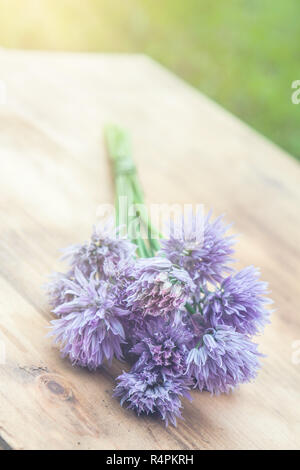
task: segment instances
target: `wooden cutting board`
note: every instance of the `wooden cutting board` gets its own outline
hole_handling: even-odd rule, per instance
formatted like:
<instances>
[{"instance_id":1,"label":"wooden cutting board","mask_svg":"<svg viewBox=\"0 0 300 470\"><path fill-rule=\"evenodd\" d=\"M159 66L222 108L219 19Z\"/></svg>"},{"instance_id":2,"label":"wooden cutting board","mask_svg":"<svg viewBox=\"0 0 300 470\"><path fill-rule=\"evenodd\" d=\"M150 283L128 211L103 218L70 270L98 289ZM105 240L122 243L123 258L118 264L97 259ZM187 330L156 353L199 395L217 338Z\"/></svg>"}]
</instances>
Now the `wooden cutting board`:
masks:
<instances>
[{"instance_id":1,"label":"wooden cutting board","mask_svg":"<svg viewBox=\"0 0 300 470\"><path fill-rule=\"evenodd\" d=\"M300 171L298 162L215 104L146 57L138 55L75 54L0 50L1 101L0 106L0 305L0 337L2 352L0 371L0 447L17 449L260 449L300 448L300 327L299 301ZM206 210L213 208L215 216L225 212L227 221L234 221L234 229L240 236L237 253L239 267L251 264L261 267L263 279L269 281L276 310L264 335L258 338L261 351L267 355L256 383L243 386L233 394L216 397L193 392L194 402L184 402L184 420L175 427L166 428L155 418L137 418L133 412L123 409L111 395L115 378L125 365L115 362L111 370L104 368L94 373L71 366L68 361L62 359L46 334L51 315L42 286L51 271L63 268L58 261L60 247L88 239L100 203L113 203L113 186L102 134L103 124L113 121L128 128L133 137L134 154L148 203L203 203Z\"/></svg>"}]
</instances>

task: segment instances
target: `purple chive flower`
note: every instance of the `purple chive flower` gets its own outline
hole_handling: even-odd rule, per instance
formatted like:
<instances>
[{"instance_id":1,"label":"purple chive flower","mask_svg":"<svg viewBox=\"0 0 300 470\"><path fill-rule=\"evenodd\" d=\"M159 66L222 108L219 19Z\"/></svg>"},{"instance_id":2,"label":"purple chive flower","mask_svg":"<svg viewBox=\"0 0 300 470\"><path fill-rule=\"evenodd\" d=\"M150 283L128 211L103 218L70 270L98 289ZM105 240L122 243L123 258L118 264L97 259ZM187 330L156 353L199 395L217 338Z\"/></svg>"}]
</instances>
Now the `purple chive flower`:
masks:
<instances>
[{"instance_id":1,"label":"purple chive flower","mask_svg":"<svg viewBox=\"0 0 300 470\"><path fill-rule=\"evenodd\" d=\"M248 337L237 332L230 326L225 325L219 326L215 329L211 328L206 329L201 339L201 344L190 350L187 360L187 374L195 380L195 385L201 390L207 390L213 394L226 393L232 390L239 384L248 382L255 378L260 365L258 359L260 355L257 351L257 345L251 342Z\"/></svg>"},{"instance_id":2,"label":"purple chive flower","mask_svg":"<svg viewBox=\"0 0 300 470\"><path fill-rule=\"evenodd\" d=\"M51 281L45 286L46 288L50 304L54 309L63 303L71 301L74 296L68 292L68 282L72 277L72 273L63 274L65 273L54 272L51 277Z\"/></svg>"},{"instance_id":3,"label":"purple chive flower","mask_svg":"<svg viewBox=\"0 0 300 470\"><path fill-rule=\"evenodd\" d=\"M180 398L182 396L191 399L188 392L189 382L183 377L170 377L165 378L159 373L153 370L145 369L139 372L132 372L128 373L124 372L117 379L119 382L115 389L114 396L120 398L121 405L127 403L129 409L135 410L138 415L143 414L147 414L158 413L168 426L169 421L176 427L176 418L182 418L180 410L182 406Z\"/></svg>"},{"instance_id":4,"label":"purple chive flower","mask_svg":"<svg viewBox=\"0 0 300 470\"><path fill-rule=\"evenodd\" d=\"M67 293L73 299L58 306L53 311L62 318L51 321L53 327L51 335L56 337L56 343L61 343L63 356L69 356L72 363L94 369L102 364L105 358L110 362L115 355L119 360L122 356L121 345L126 338L122 324L122 319L128 312L118 306L118 301L116 287L103 280L96 280L94 274L88 279L75 267L74 280L68 280L68 288Z\"/></svg>"},{"instance_id":5,"label":"purple chive flower","mask_svg":"<svg viewBox=\"0 0 300 470\"><path fill-rule=\"evenodd\" d=\"M146 367L157 370L164 376L172 376L177 377L185 373L188 350L186 345L191 341L193 337L189 331L185 329L184 325L180 323L176 324L164 320L160 316L147 321L145 326L136 335L137 342L130 351L140 357L133 368L134 372L143 370Z\"/></svg>"},{"instance_id":6,"label":"purple chive flower","mask_svg":"<svg viewBox=\"0 0 300 470\"><path fill-rule=\"evenodd\" d=\"M182 307L194 290L195 286L187 272L185 270L176 268L170 261L164 258L155 257L137 260L135 268L132 273L132 282L129 283L125 293L127 306L134 311L141 312L143 316L149 315L154 316L165 316Z\"/></svg>"},{"instance_id":7,"label":"purple chive flower","mask_svg":"<svg viewBox=\"0 0 300 470\"><path fill-rule=\"evenodd\" d=\"M213 327L222 324L233 326L238 332L251 335L255 334L263 328L268 321L269 312L266 308L266 304L271 303L270 299L264 297L267 293L267 283L263 282L259 280L260 272L252 266L250 266L223 280L219 288L214 292L209 294L205 300L203 310L204 316Z\"/></svg>"},{"instance_id":8,"label":"purple chive flower","mask_svg":"<svg viewBox=\"0 0 300 470\"><path fill-rule=\"evenodd\" d=\"M136 246L127 239L121 238L120 233L120 228L114 229L111 222L103 227L99 225L94 227L90 241L83 244L72 245L64 250L64 254L62 258L68 261L73 270L76 266L85 276L89 277L92 272L97 272L100 277L108 278L113 268L117 264L133 257L135 253Z\"/></svg>"},{"instance_id":9,"label":"purple chive flower","mask_svg":"<svg viewBox=\"0 0 300 470\"><path fill-rule=\"evenodd\" d=\"M230 257L234 252L233 248L234 240L234 236L225 236L225 232L231 227L225 225L221 216L211 222L211 212L205 217L199 210L196 215L192 214L187 218L176 224L172 223L170 229L170 235L168 239L162 240L160 242L162 248L158 255L164 256L174 264L178 265L185 269L190 275L193 281L199 286L208 281L212 283L220 282L223 277L223 273L231 270L227 265L234 260Z\"/></svg>"}]
</instances>

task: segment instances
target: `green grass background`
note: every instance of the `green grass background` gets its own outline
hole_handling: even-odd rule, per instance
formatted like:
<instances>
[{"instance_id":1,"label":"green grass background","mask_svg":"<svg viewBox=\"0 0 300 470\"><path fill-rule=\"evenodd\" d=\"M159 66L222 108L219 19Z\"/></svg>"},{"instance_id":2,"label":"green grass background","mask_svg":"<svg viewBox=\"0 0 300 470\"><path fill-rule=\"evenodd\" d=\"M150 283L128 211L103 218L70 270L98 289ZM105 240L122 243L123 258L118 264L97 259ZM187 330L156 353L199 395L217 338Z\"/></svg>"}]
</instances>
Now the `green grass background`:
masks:
<instances>
[{"instance_id":1,"label":"green grass background","mask_svg":"<svg viewBox=\"0 0 300 470\"><path fill-rule=\"evenodd\" d=\"M300 77L300 0L111 0L0 0L0 45L5 47L81 51L143 52L150 55L278 144L300 159L300 106L291 103L291 83Z\"/></svg>"}]
</instances>

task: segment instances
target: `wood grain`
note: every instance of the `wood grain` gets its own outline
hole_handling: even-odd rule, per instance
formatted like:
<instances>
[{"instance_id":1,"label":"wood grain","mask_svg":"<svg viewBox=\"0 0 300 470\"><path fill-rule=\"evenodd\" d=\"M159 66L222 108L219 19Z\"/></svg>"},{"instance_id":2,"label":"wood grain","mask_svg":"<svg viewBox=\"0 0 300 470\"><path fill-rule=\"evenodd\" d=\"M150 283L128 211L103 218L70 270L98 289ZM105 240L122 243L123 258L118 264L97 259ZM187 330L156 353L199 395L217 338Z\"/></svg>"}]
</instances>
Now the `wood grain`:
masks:
<instances>
[{"instance_id":1,"label":"wood grain","mask_svg":"<svg viewBox=\"0 0 300 470\"><path fill-rule=\"evenodd\" d=\"M0 339L6 347L6 363L0 366L0 447L19 449L263 449L300 448L300 364L292 360L296 340L300 339L299 295L300 169L296 161L218 106L144 56L134 55L102 55L25 52L0 50L0 79L6 83L7 101L0 105L1 196L0 201ZM149 203L203 203L206 209L213 208L215 214L226 213L227 221L235 221L234 230L241 234L237 252L240 266L253 264L261 267L263 278L269 281L276 310L264 335L258 338L261 351L267 355L257 381L227 396L213 397L206 393L193 393L194 402L185 404L183 423L167 428L154 418L138 418L111 397L114 379L125 366L115 362L111 370L104 368L94 373L72 367L58 352L46 335L51 314L41 287L50 272L61 267L57 261L60 247L87 239L95 219L98 204L113 201L113 188L102 136L102 126L108 122L116 122L128 128L133 136L134 154Z\"/></svg>"}]
</instances>

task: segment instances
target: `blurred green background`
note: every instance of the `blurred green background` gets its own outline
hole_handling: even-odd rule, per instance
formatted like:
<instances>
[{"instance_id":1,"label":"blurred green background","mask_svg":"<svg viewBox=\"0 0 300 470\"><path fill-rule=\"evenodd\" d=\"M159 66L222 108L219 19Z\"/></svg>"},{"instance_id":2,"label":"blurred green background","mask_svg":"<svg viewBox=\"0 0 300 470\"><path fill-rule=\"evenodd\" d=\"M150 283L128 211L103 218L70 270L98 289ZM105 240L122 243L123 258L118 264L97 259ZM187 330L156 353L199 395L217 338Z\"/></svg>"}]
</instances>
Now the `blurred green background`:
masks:
<instances>
[{"instance_id":1,"label":"blurred green background","mask_svg":"<svg viewBox=\"0 0 300 470\"><path fill-rule=\"evenodd\" d=\"M0 0L0 46L14 48L114 52L143 52L150 55L278 144L300 159L300 106L291 103L291 83L300 77L300 0L273 1L269 0L103 0Z\"/></svg>"}]
</instances>

